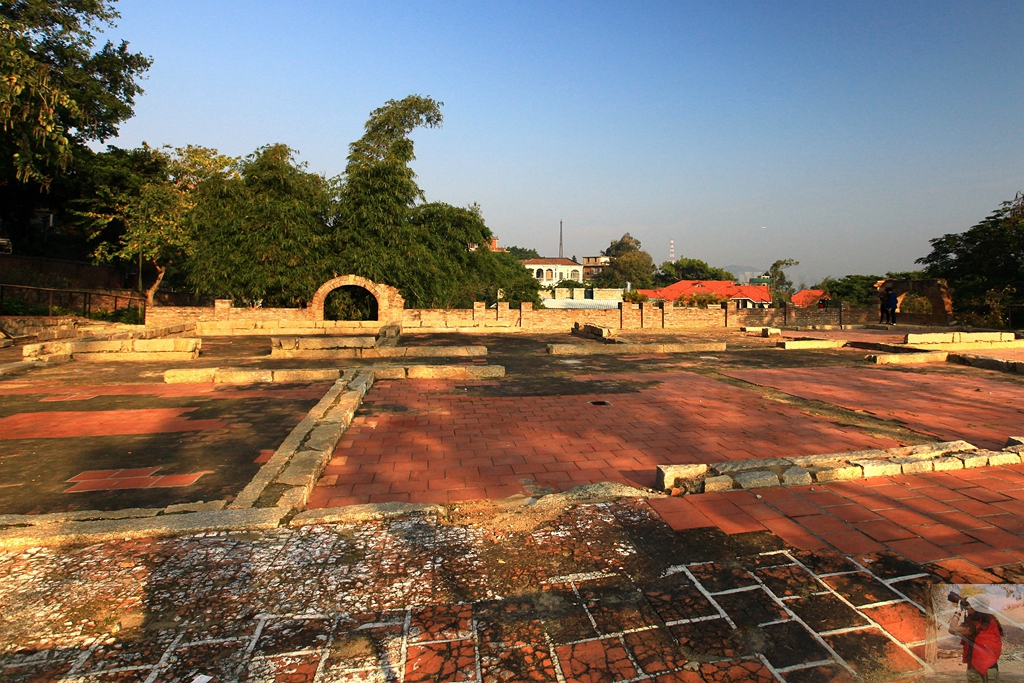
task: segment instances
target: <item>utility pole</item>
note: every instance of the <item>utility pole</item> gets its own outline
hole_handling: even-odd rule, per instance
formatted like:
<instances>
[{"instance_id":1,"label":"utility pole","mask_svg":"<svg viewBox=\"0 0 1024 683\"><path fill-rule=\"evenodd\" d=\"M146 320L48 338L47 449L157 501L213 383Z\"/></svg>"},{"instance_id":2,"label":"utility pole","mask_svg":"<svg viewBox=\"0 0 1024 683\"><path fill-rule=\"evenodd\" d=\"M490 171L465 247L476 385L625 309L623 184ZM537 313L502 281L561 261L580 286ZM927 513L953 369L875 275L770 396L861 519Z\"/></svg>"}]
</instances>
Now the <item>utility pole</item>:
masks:
<instances>
[{"instance_id":1,"label":"utility pole","mask_svg":"<svg viewBox=\"0 0 1024 683\"><path fill-rule=\"evenodd\" d=\"M560 219L559 238L559 258L564 258L563 245L563 231L562 222Z\"/></svg>"},{"instance_id":2,"label":"utility pole","mask_svg":"<svg viewBox=\"0 0 1024 683\"><path fill-rule=\"evenodd\" d=\"M669 261L674 263L675 262L674 239L670 239L670 248Z\"/></svg>"}]
</instances>

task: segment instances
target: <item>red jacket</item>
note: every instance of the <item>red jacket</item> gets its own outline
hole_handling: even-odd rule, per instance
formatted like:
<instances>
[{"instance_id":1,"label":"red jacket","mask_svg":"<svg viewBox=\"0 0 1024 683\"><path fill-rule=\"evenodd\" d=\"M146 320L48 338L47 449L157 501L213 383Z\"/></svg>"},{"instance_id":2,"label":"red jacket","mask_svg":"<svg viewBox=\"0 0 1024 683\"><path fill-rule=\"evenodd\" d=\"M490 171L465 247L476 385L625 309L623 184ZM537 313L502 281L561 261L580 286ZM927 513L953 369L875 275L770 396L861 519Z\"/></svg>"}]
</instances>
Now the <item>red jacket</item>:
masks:
<instances>
[{"instance_id":1,"label":"red jacket","mask_svg":"<svg viewBox=\"0 0 1024 683\"><path fill-rule=\"evenodd\" d=\"M995 617L990 617L986 626L979 625L977 632L972 640L963 639L963 662L983 675L997 662L1001 654L1002 644L1001 629Z\"/></svg>"}]
</instances>

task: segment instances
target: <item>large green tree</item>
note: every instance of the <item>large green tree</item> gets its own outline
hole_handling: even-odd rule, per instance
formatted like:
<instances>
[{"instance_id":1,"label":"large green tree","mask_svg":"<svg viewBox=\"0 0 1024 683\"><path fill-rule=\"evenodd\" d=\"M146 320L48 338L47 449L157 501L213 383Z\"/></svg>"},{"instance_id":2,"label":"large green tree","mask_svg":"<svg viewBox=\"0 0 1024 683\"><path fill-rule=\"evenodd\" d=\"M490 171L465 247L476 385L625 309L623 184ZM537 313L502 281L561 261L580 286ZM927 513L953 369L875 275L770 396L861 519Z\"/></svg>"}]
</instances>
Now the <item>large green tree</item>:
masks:
<instances>
[{"instance_id":1,"label":"large green tree","mask_svg":"<svg viewBox=\"0 0 1024 683\"><path fill-rule=\"evenodd\" d=\"M95 32L111 26L118 15L110 0L5 0L0 6L0 182L34 181L44 186L71 161L76 149L93 140L103 141L116 135L119 124L133 116L134 98L142 92L138 82L151 65L151 60L140 53L130 53L127 41L116 45L109 41L97 50Z\"/></svg>"},{"instance_id":2,"label":"large green tree","mask_svg":"<svg viewBox=\"0 0 1024 683\"><path fill-rule=\"evenodd\" d=\"M320 175L306 171L303 165L296 163L293 150L281 143L261 148L237 164L236 173L222 172L203 179L195 190L186 219L186 227L193 241L187 268L188 281L197 293L228 297L246 305L295 306L308 299L323 280L323 252L332 196L331 184Z\"/></svg>"},{"instance_id":3,"label":"large green tree","mask_svg":"<svg viewBox=\"0 0 1024 683\"><path fill-rule=\"evenodd\" d=\"M777 303L781 301L789 301L795 290L793 283L786 275L785 270L789 268L800 264L798 261L791 259L780 259L773 263L764 275L772 280L769 285L773 301Z\"/></svg>"},{"instance_id":4,"label":"large green tree","mask_svg":"<svg viewBox=\"0 0 1024 683\"><path fill-rule=\"evenodd\" d=\"M106 261L124 261L141 264L145 261L157 275L147 290L147 302L152 305L157 291L171 268L183 269L196 244L188 216L195 205L196 192L203 182L236 174L234 169L237 159L219 154L216 150L195 146L173 150L165 149L155 150L144 145L137 150L125 151L111 149L106 155L119 153L120 168L126 172L120 182L95 185L95 193L77 202L89 208L83 214L93 226L98 243L93 257ZM144 161L140 172L124 162L133 158Z\"/></svg>"},{"instance_id":5,"label":"large green tree","mask_svg":"<svg viewBox=\"0 0 1024 683\"><path fill-rule=\"evenodd\" d=\"M723 269L711 266L705 261L683 257L673 262L667 261L662 264L656 276L656 285L661 286L666 286L682 280L735 280L735 276L730 272Z\"/></svg>"},{"instance_id":6,"label":"large green tree","mask_svg":"<svg viewBox=\"0 0 1024 683\"><path fill-rule=\"evenodd\" d=\"M427 203L409 164L415 159L414 145L409 136L418 127L438 127L442 124L441 103L428 97L412 95L400 100L391 100L370 114L363 138L351 144L347 167L341 182L330 247L325 258L328 272L352 273L399 288L410 307L445 307L468 306L475 300L495 300L500 292L503 300L539 302L536 282L511 254L495 253L486 248L493 236L477 207L460 208L443 203Z\"/></svg>"},{"instance_id":7,"label":"large green tree","mask_svg":"<svg viewBox=\"0 0 1024 683\"><path fill-rule=\"evenodd\" d=\"M1018 193L1014 200L1005 202L984 220L962 233L952 233L930 240L932 252L916 261L925 266L925 274L929 277L946 279L952 291L954 309L958 314L974 316L979 322L991 324L1006 324L1006 305L1024 302L1024 193Z\"/></svg>"},{"instance_id":8,"label":"large green tree","mask_svg":"<svg viewBox=\"0 0 1024 683\"><path fill-rule=\"evenodd\" d=\"M824 290L835 302L845 302L854 307L878 307L878 293L874 285L883 278L876 275L860 275L852 274L839 278L825 277L812 288Z\"/></svg>"},{"instance_id":9,"label":"large green tree","mask_svg":"<svg viewBox=\"0 0 1024 683\"><path fill-rule=\"evenodd\" d=\"M610 257L610 263L601 270L594 281L601 287L616 288L625 287L628 283L634 288L649 288L654 286L657 269L649 253L641 249L641 242L627 232L620 239L612 241L607 249L602 251L603 255Z\"/></svg>"}]
</instances>

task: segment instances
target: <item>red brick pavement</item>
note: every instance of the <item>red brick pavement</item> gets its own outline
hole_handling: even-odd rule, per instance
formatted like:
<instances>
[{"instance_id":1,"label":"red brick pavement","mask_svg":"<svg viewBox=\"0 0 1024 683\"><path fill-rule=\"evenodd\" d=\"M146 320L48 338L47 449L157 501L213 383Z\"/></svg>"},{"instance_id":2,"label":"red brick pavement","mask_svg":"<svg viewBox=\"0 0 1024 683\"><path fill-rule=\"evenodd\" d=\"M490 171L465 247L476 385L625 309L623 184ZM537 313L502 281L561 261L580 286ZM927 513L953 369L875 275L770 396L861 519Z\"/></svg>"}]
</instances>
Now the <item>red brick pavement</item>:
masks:
<instances>
[{"instance_id":1,"label":"red brick pavement","mask_svg":"<svg viewBox=\"0 0 1024 683\"><path fill-rule=\"evenodd\" d=\"M464 381L379 381L367 398L369 407L380 406L380 414L355 418L313 494L311 508L386 501L439 502L501 497L528 492L523 485L547 487L559 491L583 484L607 481L652 487L657 464L710 462L892 447L895 443L765 399L755 393L690 373L615 375L618 380L661 381L656 387L625 394L494 397L467 395ZM593 400L609 400L610 406L591 406Z\"/></svg>"},{"instance_id":2,"label":"red brick pavement","mask_svg":"<svg viewBox=\"0 0 1024 683\"><path fill-rule=\"evenodd\" d=\"M986 570L1024 560L1024 464L995 467L818 484L811 486L734 491L649 500L650 505L676 530L716 526L727 534L769 530L797 549L816 550L830 546L849 556L891 550L916 563L937 562L976 582L997 582Z\"/></svg>"},{"instance_id":3,"label":"red brick pavement","mask_svg":"<svg viewBox=\"0 0 1024 683\"><path fill-rule=\"evenodd\" d=\"M980 447L1002 448L1008 435L1017 434L1024 428L1024 385L992 379L890 369L829 367L831 368L727 370L723 374L763 386L772 387L801 398L821 400L853 410L863 410L880 418L898 420L915 430L943 440L964 439Z\"/></svg>"}]
</instances>

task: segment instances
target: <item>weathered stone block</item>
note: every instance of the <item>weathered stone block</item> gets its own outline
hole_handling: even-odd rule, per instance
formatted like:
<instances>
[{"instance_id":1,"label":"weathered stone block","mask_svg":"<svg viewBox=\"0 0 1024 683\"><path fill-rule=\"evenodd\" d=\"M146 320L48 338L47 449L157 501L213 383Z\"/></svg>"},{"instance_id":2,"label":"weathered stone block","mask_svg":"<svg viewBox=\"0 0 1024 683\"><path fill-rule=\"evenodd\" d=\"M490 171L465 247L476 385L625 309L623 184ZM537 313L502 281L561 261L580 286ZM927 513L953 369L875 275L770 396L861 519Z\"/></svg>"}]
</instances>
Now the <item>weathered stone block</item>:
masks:
<instances>
[{"instance_id":1,"label":"weathered stone block","mask_svg":"<svg viewBox=\"0 0 1024 683\"><path fill-rule=\"evenodd\" d=\"M976 451L977 447L965 441L960 440L949 442L938 442L886 449L887 454L897 457L913 457L918 459L935 457L946 454Z\"/></svg>"},{"instance_id":2,"label":"weathered stone block","mask_svg":"<svg viewBox=\"0 0 1024 683\"><path fill-rule=\"evenodd\" d=\"M273 370L273 382L290 383L320 381L330 381L338 379L341 373L339 369L289 369L285 370Z\"/></svg>"},{"instance_id":3,"label":"weathered stone block","mask_svg":"<svg viewBox=\"0 0 1024 683\"><path fill-rule=\"evenodd\" d=\"M909 474L933 471L933 467L932 460L923 458L913 457L898 457L890 459L892 463L900 465L903 474Z\"/></svg>"},{"instance_id":4,"label":"weathered stone block","mask_svg":"<svg viewBox=\"0 0 1024 683\"><path fill-rule=\"evenodd\" d=\"M504 376L504 366L496 365L437 366L419 365L408 366L407 373L407 379L471 379L496 378Z\"/></svg>"},{"instance_id":5,"label":"weathered stone block","mask_svg":"<svg viewBox=\"0 0 1024 683\"><path fill-rule=\"evenodd\" d=\"M777 342L777 347L787 350L816 349L830 349L841 348L847 344L847 340L829 340L805 339L803 340L789 340Z\"/></svg>"},{"instance_id":6,"label":"weathered stone block","mask_svg":"<svg viewBox=\"0 0 1024 683\"><path fill-rule=\"evenodd\" d=\"M244 384L259 383L268 383L273 382L273 371L269 370L251 370L235 368L219 368L215 374L214 379L214 383Z\"/></svg>"},{"instance_id":7,"label":"weathered stone block","mask_svg":"<svg viewBox=\"0 0 1024 683\"><path fill-rule=\"evenodd\" d=\"M861 478L863 474L862 468L854 465L849 465L831 468L815 469L813 475L816 481L820 482L837 481Z\"/></svg>"},{"instance_id":8,"label":"weathered stone block","mask_svg":"<svg viewBox=\"0 0 1024 683\"><path fill-rule=\"evenodd\" d=\"M954 340L954 333L928 333L918 334L912 333L904 336L904 344L925 344L952 343Z\"/></svg>"},{"instance_id":9,"label":"weathered stone block","mask_svg":"<svg viewBox=\"0 0 1024 683\"><path fill-rule=\"evenodd\" d=\"M989 466L997 466L1013 464L1020 464L1021 460L1021 454L1005 451L1003 452L990 454L988 461Z\"/></svg>"},{"instance_id":10,"label":"weathered stone block","mask_svg":"<svg viewBox=\"0 0 1024 683\"><path fill-rule=\"evenodd\" d=\"M978 452L961 453L953 456L962 461L964 468L971 468L984 467L988 465L988 451L976 451Z\"/></svg>"},{"instance_id":11,"label":"weathered stone block","mask_svg":"<svg viewBox=\"0 0 1024 683\"><path fill-rule=\"evenodd\" d=\"M279 509L299 509L305 507L311 490L304 486L295 486L282 493L277 502L275 507Z\"/></svg>"},{"instance_id":12,"label":"weathered stone block","mask_svg":"<svg viewBox=\"0 0 1024 683\"><path fill-rule=\"evenodd\" d=\"M954 456L940 456L932 460L934 471L946 471L962 469L964 468L964 464L962 460Z\"/></svg>"},{"instance_id":13,"label":"weathered stone block","mask_svg":"<svg viewBox=\"0 0 1024 683\"><path fill-rule=\"evenodd\" d=\"M320 451L333 451L345 429L345 426L338 423L321 423L311 431L307 440L303 445L303 450Z\"/></svg>"},{"instance_id":14,"label":"weathered stone block","mask_svg":"<svg viewBox=\"0 0 1024 683\"><path fill-rule=\"evenodd\" d=\"M406 371L404 367L375 367L373 371L376 379L406 379Z\"/></svg>"},{"instance_id":15,"label":"weathered stone block","mask_svg":"<svg viewBox=\"0 0 1024 683\"><path fill-rule=\"evenodd\" d=\"M660 465L657 467L655 488L661 490L665 490L674 486L679 480L690 481L703 477L708 471L708 465L704 464L684 464L682 465Z\"/></svg>"},{"instance_id":16,"label":"weathered stone block","mask_svg":"<svg viewBox=\"0 0 1024 683\"><path fill-rule=\"evenodd\" d=\"M277 483L295 486L309 486L313 484L330 457L330 452L324 452L305 450L294 455L282 474L278 476Z\"/></svg>"},{"instance_id":17,"label":"weathered stone block","mask_svg":"<svg viewBox=\"0 0 1024 683\"><path fill-rule=\"evenodd\" d=\"M180 361L193 360L198 357L198 351L191 352L113 352L81 353L77 352L72 356L76 361L89 362L139 362L162 361Z\"/></svg>"},{"instance_id":18,"label":"weathered stone block","mask_svg":"<svg viewBox=\"0 0 1024 683\"><path fill-rule=\"evenodd\" d=\"M761 329L761 336L764 338L781 337L781 329L777 328L766 327Z\"/></svg>"},{"instance_id":19,"label":"weathered stone block","mask_svg":"<svg viewBox=\"0 0 1024 683\"><path fill-rule=\"evenodd\" d=\"M376 338L372 336L323 336L309 338L311 337L298 338L296 348L300 350L352 349L357 348L366 349L375 347L376 342Z\"/></svg>"},{"instance_id":20,"label":"weathered stone block","mask_svg":"<svg viewBox=\"0 0 1024 683\"><path fill-rule=\"evenodd\" d=\"M206 383L213 382L218 368L212 368L182 369L172 369L164 371L164 379L165 383Z\"/></svg>"},{"instance_id":21,"label":"weathered stone block","mask_svg":"<svg viewBox=\"0 0 1024 683\"><path fill-rule=\"evenodd\" d=\"M733 477L735 482L743 489L750 489L779 486L779 481L778 476L773 472L766 470L759 470L755 471L747 471L738 473Z\"/></svg>"},{"instance_id":22,"label":"weathered stone block","mask_svg":"<svg viewBox=\"0 0 1024 683\"><path fill-rule=\"evenodd\" d=\"M863 474L864 478L875 477L893 476L901 474L902 470L900 465L883 459L877 460L860 460L852 461L852 464L860 466L863 470Z\"/></svg>"},{"instance_id":23,"label":"weathered stone block","mask_svg":"<svg viewBox=\"0 0 1024 683\"><path fill-rule=\"evenodd\" d=\"M783 486L791 486L808 485L812 483L812 478L810 473L802 467L796 466L792 466L784 471L782 480Z\"/></svg>"},{"instance_id":24,"label":"weathered stone block","mask_svg":"<svg viewBox=\"0 0 1024 683\"><path fill-rule=\"evenodd\" d=\"M875 364L888 365L907 365L918 364L941 363L947 362L949 353L941 350L941 352L903 353L869 355L868 359L873 361Z\"/></svg>"},{"instance_id":25,"label":"weathered stone block","mask_svg":"<svg viewBox=\"0 0 1024 683\"><path fill-rule=\"evenodd\" d=\"M757 469L761 470L774 467L787 467L792 464L789 459L771 458L759 460L751 459L747 460L729 461L719 463L715 463L709 466L714 474L733 474L738 472Z\"/></svg>"},{"instance_id":26,"label":"weathered stone block","mask_svg":"<svg viewBox=\"0 0 1024 683\"><path fill-rule=\"evenodd\" d=\"M1009 446L1002 449L1007 452L1011 452L1020 454L1024 452L1024 445L1017 446Z\"/></svg>"},{"instance_id":27,"label":"weathered stone block","mask_svg":"<svg viewBox=\"0 0 1024 683\"><path fill-rule=\"evenodd\" d=\"M733 479L725 475L720 476L711 477L704 480L704 492L712 492L729 490L733 488Z\"/></svg>"}]
</instances>

